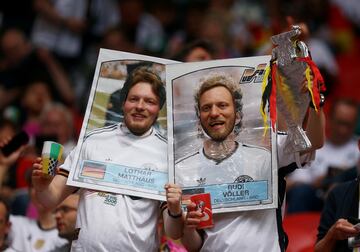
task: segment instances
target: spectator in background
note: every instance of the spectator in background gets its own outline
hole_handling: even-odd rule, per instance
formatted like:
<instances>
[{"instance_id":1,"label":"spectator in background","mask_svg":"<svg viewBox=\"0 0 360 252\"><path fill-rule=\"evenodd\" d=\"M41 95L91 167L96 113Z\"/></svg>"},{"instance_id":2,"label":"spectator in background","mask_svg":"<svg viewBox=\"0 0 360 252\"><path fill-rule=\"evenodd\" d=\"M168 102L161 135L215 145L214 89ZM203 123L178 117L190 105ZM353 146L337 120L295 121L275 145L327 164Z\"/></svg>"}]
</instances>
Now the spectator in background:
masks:
<instances>
[{"instance_id":1,"label":"spectator in background","mask_svg":"<svg viewBox=\"0 0 360 252\"><path fill-rule=\"evenodd\" d=\"M145 10L144 1L142 0L123 0L119 1L120 21L120 25L126 36L134 45L145 53L160 56L165 46L165 34L162 26L160 22L152 15Z\"/></svg>"},{"instance_id":2,"label":"spectator in background","mask_svg":"<svg viewBox=\"0 0 360 252\"><path fill-rule=\"evenodd\" d=\"M186 45L173 57L175 61L176 60L186 62L204 61L214 59L215 53L216 55L216 50L214 46L210 41L198 39Z\"/></svg>"},{"instance_id":3,"label":"spectator in background","mask_svg":"<svg viewBox=\"0 0 360 252\"><path fill-rule=\"evenodd\" d=\"M359 180L357 177L356 179L340 184L331 190L325 202L325 205L321 215L320 223L318 229L317 242L315 248L315 252L342 251L358 251L348 247L348 241L349 238L359 237L360 232L360 228L353 226L359 222ZM360 141L358 141L359 150L360 148ZM360 162L358 165L358 170L360 167Z\"/></svg>"},{"instance_id":4,"label":"spectator in background","mask_svg":"<svg viewBox=\"0 0 360 252\"><path fill-rule=\"evenodd\" d=\"M73 92L67 75L51 54L45 50L34 50L31 44L20 30L12 29L5 31L0 40L1 51L3 55L0 62L0 110L6 106L12 104L18 100L21 90L30 83L37 81L41 81L48 84L54 99L63 101L67 104L71 105L74 100Z\"/></svg>"},{"instance_id":5,"label":"spectator in background","mask_svg":"<svg viewBox=\"0 0 360 252\"><path fill-rule=\"evenodd\" d=\"M354 132L358 114L359 105L353 101L345 99L340 99L335 101L331 108L328 120L328 127L329 133L327 138L323 147L317 151L315 159L311 164L307 165L306 169L298 169L291 174L287 179L288 187L287 195L288 203L288 213L303 211L319 211L322 209L324 194L331 187L336 183L352 179L356 177L356 166L359 160L360 156L357 146L357 142L354 137Z\"/></svg>"},{"instance_id":6,"label":"spectator in background","mask_svg":"<svg viewBox=\"0 0 360 252\"><path fill-rule=\"evenodd\" d=\"M44 208L37 200L34 196L34 189L30 182L29 192L31 200L36 207L39 215L37 220L21 216L10 215L11 227L9 234L9 245L16 251L49 251L65 244L67 241L58 237L58 231L55 229L56 225L55 219L51 211ZM0 170L6 170L17 161L25 147L24 145L7 157L0 153ZM2 148L11 138L0 139L0 148ZM1 179L0 184L3 182Z\"/></svg>"},{"instance_id":7,"label":"spectator in background","mask_svg":"<svg viewBox=\"0 0 360 252\"><path fill-rule=\"evenodd\" d=\"M129 39L124 32L121 27L122 26L115 26L110 28L106 31L105 32L100 44L100 47L103 48L121 51L136 53L140 51L140 50L133 45L129 40Z\"/></svg>"},{"instance_id":8,"label":"spectator in background","mask_svg":"<svg viewBox=\"0 0 360 252\"><path fill-rule=\"evenodd\" d=\"M76 1L68 0L34 0L34 8L37 14L33 27L32 36L32 41L35 47L45 48L55 54L65 68L70 69L76 62L82 50L82 34L86 28L86 18L88 6L88 0L80 0Z\"/></svg>"},{"instance_id":9,"label":"spectator in background","mask_svg":"<svg viewBox=\"0 0 360 252\"><path fill-rule=\"evenodd\" d=\"M90 38L90 42L100 42L104 36L107 30L119 24L120 20L119 5L119 0L109 0L105 1L101 0L91 0L89 3L89 24L87 27L87 33L86 35ZM89 41L84 41L84 43L89 43Z\"/></svg>"},{"instance_id":10,"label":"spectator in background","mask_svg":"<svg viewBox=\"0 0 360 252\"><path fill-rule=\"evenodd\" d=\"M65 150L63 152L65 158L76 145L74 137L75 137L73 119L71 112L63 105L59 103L50 103L44 107L40 116L40 137L44 140L47 138L51 139L63 145Z\"/></svg>"},{"instance_id":11,"label":"spectator in background","mask_svg":"<svg viewBox=\"0 0 360 252\"><path fill-rule=\"evenodd\" d=\"M18 169L19 155L20 153L11 156L7 158L4 157L0 151L0 193L1 197L9 203L11 207L11 211L17 214L25 215L29 199L28 198L28 189L21 190L18 183L17 178L17 171L22 169ZM0 118L0 150L2 146L2 145L9 141L18 131L18 126L8 119Z\"/></svg>"},{"instance_id":12,"label":"spectator in background","mask_svg":"<svg viewBox=\"0 0 360 252\"><path fill-rule=\"evenodd\" d=\"M34 188L30 185L29 192L31 200L35 207L38 213L38 219L31 219L27 217L11 215L10 220L12 224L10 231L9 236L11 247L18 251L51 251L55 249L63 246L69 242L64 239L59 237L59 233L56 227L56 221L52 211L49 209L44 208L36 198Z\"/></svg>"},{"instance_id":13,"label":"spectator in background","mask_svg":"<svg viewBox=\"0 0 360 252\"><path fill-rule=\"evenodd\" d=\"M16 133L18 128L19 127L10 120L1 116L0 117L0 141L3 141L4 139L8 139L13 137Z\"/></svg>"},{"instance_id":14,"label":"spectator in background","mask_svg":"<svg viewBox=\"0 0 360 252\"><path fill-rule=\"evenodd\" d=\"M53 252L69 252L71 248L71 243L73 239L76 239L77 233L75 228L79 196L78 194L71 194L61 203L56 207L55 211L55 216L57 224L57 228L59 232L59 237L66 239L69 243Z\"/></svg>"},{"instance_id":15,"label":"spectator in background","mask_svg":"<svg viewBox=\"0 0 360 252\"><path fill-rule=\"evenodd\" d=\"M174 33L169 39L167 45L167 50L169 55L172 55L181 50L184 45L190 43L195 40L200 39L201 25L204 19L204 13L208 13L207 12L208 5L206 1L189 1L186 5L185 12L181 14L182 26L176 31Z\"/></svg>"},{"instance_id":16,"label":"spectator in background","mask_svg":"<svg viewBox=\"0 0 360 252\"><path fill-rule=\"evenodd\" d=\"M28 134L30 137L34 137L40 134L40 116L42 111L48 103L49 104L52 100L51 93L49 87L46 83L40 81L38 82L33 82L28 84L22 94L20 102L23 113L22 118L23 116L23 123L22 121L23 128Z\"/></svg>"}]
</instances>

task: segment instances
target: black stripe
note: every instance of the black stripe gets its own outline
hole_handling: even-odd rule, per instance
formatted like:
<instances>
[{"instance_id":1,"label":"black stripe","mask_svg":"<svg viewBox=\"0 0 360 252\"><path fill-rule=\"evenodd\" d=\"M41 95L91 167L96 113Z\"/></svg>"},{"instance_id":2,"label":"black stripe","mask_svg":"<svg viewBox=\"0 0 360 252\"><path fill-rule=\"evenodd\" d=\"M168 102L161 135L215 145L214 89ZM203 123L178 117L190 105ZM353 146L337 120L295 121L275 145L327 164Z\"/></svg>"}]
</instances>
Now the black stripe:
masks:
<instances>
[{"instance_id":1,"label":"black stripe","mask_svg":"<svg viewBox=\"0 0 360 252\"><path fill-rule=\"evenodd\" d=\"M66 177L68 177L69 173L70 172L64 169L60 168L58 172L56 173L59 175Z\"/></svg>"},{"instance_id":2,"label":"black stripe","mask_svg":"<svg viewBox=\"0 0 360 252\"><path fill-rule=\"evenodd\" d=\"M159 133L157 131L155 134L156 138L157 137L162 141L166 143L167 143L167 139Z\"/></svg>"},{"instance_id":3,"label":"black stripe","mask_svg":"<svg viewBox=\"0 0 360 252\"><path fill-rule=\"evenodd\" d=\"M294 171L294 170L298 168L296 163L294 162L284 167L279 168L278 171L278 176L284 178L289 174Z\"/></svg>"},{"instance_id":4,"label":"black stripe","mask_svg":"<svg viewBox=\"0 0 360 252\"><path fill-rule=\"evenodd\" d=\"M288 237L283 227L282 222L282 206L285 194L286 185L286 181L284 177L279 176L278 179L278 192L279 196L278 201L278 206L276 209L276 216L278 235L278 240L281 251L284 252L286 251L288 244Z\"/></svg>"},{"instance_id":5,"label":"black stripe","mask_svg":"<svg viewBox=\"0 0 360 252\"><path fill-rule=\"evenodd\" d=\"M199 151L196 152L189 156L186 156L180 159L175 161L175 164L177 164L191 157L199 154Z\"/></svg>"},{"instance_id":6,"label":"black stripe","mask_svg":"<svg viewBox=\"0 0 360 252\"><path fill-rule=\"evenodd\" d=\"M109 132L113 131L117 129L118 125L117 124L115 125L111 125L109 126L96 129L95 129L91 131L84 137L84 141L88 138L93 135L98 134L105 132Z\"/></svg>"},{"instance_id":7,"label":"black stripe","mask_svg":"<svg viewBox=\"0 0 360 252\"><path fill-rule=\"evenodd\" d=\"M286 251L288 244L288 237L283 227L282 222L282 213L281 209L284 202L285 195L286 189L286 182L285 177L290 173L294 171L297 167L296 163L294 162L287 166L279 168L278 171L278 206L276 210L277 229L278 231L279 240L278 240L280 248L282 252Z\"/></svg>"}]
</instances>

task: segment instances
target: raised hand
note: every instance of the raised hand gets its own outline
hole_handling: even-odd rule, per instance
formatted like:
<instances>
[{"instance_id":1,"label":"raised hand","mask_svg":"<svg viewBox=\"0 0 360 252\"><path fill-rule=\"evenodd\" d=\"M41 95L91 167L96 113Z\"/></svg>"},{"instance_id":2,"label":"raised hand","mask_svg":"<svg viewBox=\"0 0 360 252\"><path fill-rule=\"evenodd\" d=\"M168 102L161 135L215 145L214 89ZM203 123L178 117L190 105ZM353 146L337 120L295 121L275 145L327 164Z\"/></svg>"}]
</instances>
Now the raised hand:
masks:
<instances>
[{"instance_id":1,"label":"raised hand","mask_svg":"<svg viewBox=\"0 0 360 252\"><path fill-rule=\"evenodd\" d=\"M53 179L53 177L49 176L48 175L43 173L42 168L42 163L41 165L42 159L41 157L38 157L33 165L32 178L32 183L35 190L39 192L46 190L49 186L51 182Z\"/></svg>"},{"instance_id":2,"label":"raised hand","mask_svg":"<svg viewBox=\"0 0 360 252\"><path fill-rule=\"evenodd\" d=\"M165 185L166 194L167 204L168 209L171 215L176 216L181 214L182 213L181 204L181 200L182 192L181 188L178 185L169 183Z\"/></svg>"},{"instance_id":3,"label":"raised hand","mask_svg":"<svg viewBox=\"0 0 360 252\"><path fill-rule=\"evenodd\" d=\"M4 156L0 150L0 166L3 166L8 167L15 163L16 161L19 157L26 146L27 145L24 145L20 147L20 148L13 152L8 156ZM5 138L7 139L3 139L0 143L0 149L6 145L11 139L12 138Z\"/></svg>"}]
</instances>

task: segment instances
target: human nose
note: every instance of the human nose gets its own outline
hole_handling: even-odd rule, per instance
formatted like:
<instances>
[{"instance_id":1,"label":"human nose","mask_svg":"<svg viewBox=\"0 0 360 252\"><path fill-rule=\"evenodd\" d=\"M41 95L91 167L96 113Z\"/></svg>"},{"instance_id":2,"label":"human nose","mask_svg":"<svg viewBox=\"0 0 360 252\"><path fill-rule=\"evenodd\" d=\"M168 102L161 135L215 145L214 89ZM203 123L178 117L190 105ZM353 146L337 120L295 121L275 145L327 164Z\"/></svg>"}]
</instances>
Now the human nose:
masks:
<instances>
[{"instance_id":1,"label":"human nose","mask_svg":"<svg viewBox=\"0 0 360 252\"><path fill-rule=\"evenodd\" d=\"M219 110L216 106L212 106L210 110L210 114L209 112L210 117L215 117L219 116Z\"/></svg>"},{"instance_id":2,"label":"human nose","mask_svg":"<svg viewBox=\"0 0 360 252\"><path fill-rule=\"evenodd\" d=\"M144 110L145 104L144 100L142 99L140 99L136 104L136 109L139 110Z\"/></svg>"},{"instance_id":3,"label":"human nose","mask_svg":"<svg viewBox=\"0 0 360 252\"><path fill-rule=\"evenodd\" d=\"M55 211L55 215L54 213L55 217L55 219L59 220L61 217L61 213L63 212L59 211Z\"/></svg>"}]
</instances>

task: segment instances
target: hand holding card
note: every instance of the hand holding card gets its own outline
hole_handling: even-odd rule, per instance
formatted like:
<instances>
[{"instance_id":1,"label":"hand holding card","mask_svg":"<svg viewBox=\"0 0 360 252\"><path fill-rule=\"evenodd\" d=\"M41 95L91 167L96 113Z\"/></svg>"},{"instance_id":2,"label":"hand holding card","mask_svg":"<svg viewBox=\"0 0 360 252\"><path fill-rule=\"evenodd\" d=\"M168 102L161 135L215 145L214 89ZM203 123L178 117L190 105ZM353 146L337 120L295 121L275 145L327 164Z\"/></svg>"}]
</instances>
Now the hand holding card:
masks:
<instances>
[{"instance_id":1,"label":"hand holding card","mask_svg":"<svg viewBox=\"0 0 360 252\"><path fill-rule=\"evenodd\" d=\"M197 194L190 196L190 200L196 204L197 211L201 211L203 215L200 220L200 222L198 226L198 229L210 228L214 226L212 215L212 211L210 193L205 193L203 194Z\"/></svg>"}]
</instances>

